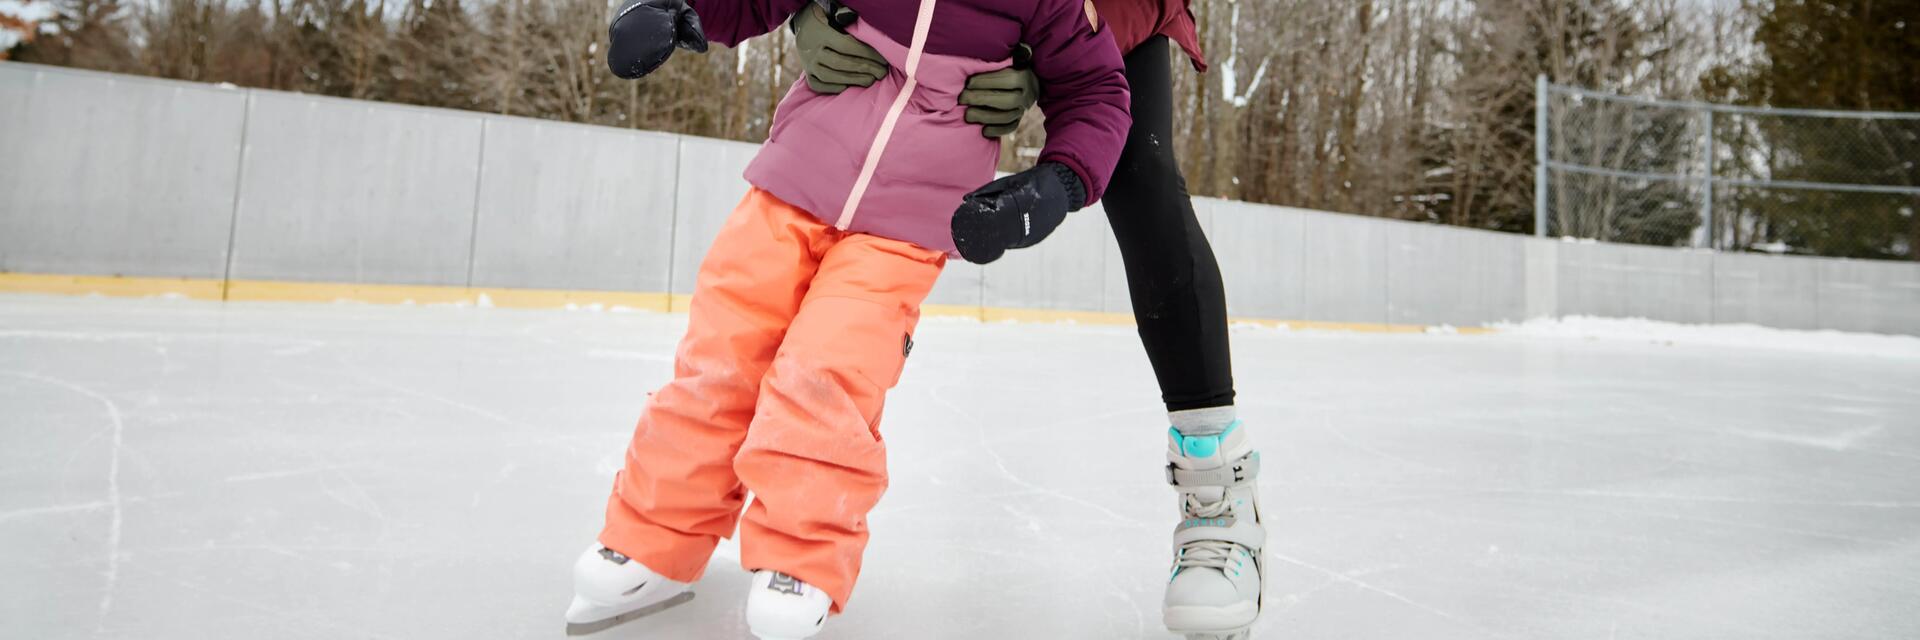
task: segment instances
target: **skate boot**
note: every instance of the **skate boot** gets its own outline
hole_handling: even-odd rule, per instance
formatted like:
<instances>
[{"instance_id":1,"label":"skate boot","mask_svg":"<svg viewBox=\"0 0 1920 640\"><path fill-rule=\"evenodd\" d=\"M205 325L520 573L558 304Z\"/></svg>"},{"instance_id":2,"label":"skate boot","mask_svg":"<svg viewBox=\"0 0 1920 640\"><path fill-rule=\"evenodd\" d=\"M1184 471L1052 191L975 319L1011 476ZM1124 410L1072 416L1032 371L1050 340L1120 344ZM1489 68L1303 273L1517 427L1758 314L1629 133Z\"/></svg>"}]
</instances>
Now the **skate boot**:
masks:
<instances>
[{"instance_id":1,"label":"skate boot","mask_svg":"<svg viewBox=\"0 0 1920 640\"><path fill-rule=\"evenodd\" d=\"M832 605L832 599L814 586L786 574L774 571L760 570L754 572L748 597L746 615L750 631L760 640L806 640L820 631Z\"/></svg>"},{"instance_id":2,"label":"skate boot","mask_svg":"<svg viewBox=\"0 0 1920 640\"><path fill-rule=\"evenodd\" d=\"M567 634L571 636L589 634L684 603L692 598L691 585L666 579L643 565L596 543L581 555L574 566L575 596L566 612Z\"/></svg>"},{"instance_id":3,"label":"skate boot","mask_svg":"<svg viewBox=\"0 0 1920 640\"><path fill-rule=\"evenodd\" d=\"M1180 492L1182 519L1174 534L1175 557L1163 605L1164 621L1170 631L1186 635L1187 640L1246 640L1262 608L1265 530L1260 519L1256 483L1260 458L1237 419L1220 431L1209 433L1203 429L1170 429L1168 480Z\"/></svg>"}]
</instances>

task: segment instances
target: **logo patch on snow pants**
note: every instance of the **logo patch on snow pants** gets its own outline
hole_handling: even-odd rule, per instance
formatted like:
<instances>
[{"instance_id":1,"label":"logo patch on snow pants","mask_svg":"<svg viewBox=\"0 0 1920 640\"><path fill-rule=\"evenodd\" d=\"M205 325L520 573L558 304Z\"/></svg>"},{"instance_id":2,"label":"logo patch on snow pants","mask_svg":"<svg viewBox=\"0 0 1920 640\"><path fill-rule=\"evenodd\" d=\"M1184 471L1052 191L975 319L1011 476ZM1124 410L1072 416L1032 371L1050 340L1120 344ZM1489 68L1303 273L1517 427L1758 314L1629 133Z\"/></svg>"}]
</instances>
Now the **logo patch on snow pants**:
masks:
<instances>
[{"instance_id":1,"label":"logo patch on snow pants","mask_svg":"<svg viewBox=\"0 0 1920 640\"><path fill-rule=\"evenodd\" d=\"M802 583L790 575L780 572L775 572L772 577L767 590L798 596L804 595Z\"/></svg>"}]
</instances>

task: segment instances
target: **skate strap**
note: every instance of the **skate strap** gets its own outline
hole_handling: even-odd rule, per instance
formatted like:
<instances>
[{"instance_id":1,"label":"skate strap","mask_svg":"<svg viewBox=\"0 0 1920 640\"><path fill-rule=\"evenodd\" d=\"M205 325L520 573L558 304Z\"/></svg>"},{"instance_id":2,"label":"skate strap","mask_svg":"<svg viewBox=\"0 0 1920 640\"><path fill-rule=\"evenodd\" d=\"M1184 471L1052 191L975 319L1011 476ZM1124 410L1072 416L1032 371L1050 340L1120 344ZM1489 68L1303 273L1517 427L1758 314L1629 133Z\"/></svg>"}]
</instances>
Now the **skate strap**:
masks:
<instances>
[{"instance_id":1,"label":"skate strap","mask_svg":"<svg viewBox=\"0 0 1920 640\"><path fill-rule=\"evenodd\" d=\"M1176 487L1225 487L1245 484L1258 477L1260 468L1260 457L1257 452L1237 460L1231 465L1205 470L1184 470L1171 463L1166 466L1166 478L1168 483Z\"/></svg>"},{"instance_id":2,"label":"skate strap","mask_svg":"<svg viewBox=\"0 0 1920 640\"><path fill-rule=\"evenodd\" d=\"M1174 530L1173 545L1176 551L1192 543L1207 541L1221 541L1230 542L1244 546L1251 550L1262 548L1266 537L1264 526L1252 521L1241 522L1236 518L1216 518L1209 522L1196 523L1193 519L1186 520Z\"/></svg>"}]
</instances>

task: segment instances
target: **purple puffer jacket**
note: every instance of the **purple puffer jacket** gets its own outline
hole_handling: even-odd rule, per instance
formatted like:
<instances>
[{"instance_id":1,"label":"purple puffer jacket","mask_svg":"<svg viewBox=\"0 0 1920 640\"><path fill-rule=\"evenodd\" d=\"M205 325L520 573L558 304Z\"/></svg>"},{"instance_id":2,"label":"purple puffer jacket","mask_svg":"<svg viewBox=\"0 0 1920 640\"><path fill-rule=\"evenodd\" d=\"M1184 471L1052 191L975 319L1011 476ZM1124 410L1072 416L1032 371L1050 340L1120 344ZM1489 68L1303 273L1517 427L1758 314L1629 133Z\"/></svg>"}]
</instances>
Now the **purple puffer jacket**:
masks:
<instances>
[{"instance_id":1,"label":"purple puffer jacket","mask_svg":"<svg viewBox=\"0 0 1920 640\"><path fill-rule=\"evenodd\" d=\"M968 76L1008 66L1013 48L1024 41L1035 48L1034 71L1042 81L1047 143L1039 159L1067 165L1081 177L1092 203L1105 191L1130 126L1128 91L1118 50L1106 28L1096 28L1083 0L842 0L862 18L847 31L887 57L893 71L870 88L852 88L838 95L816 94L799 79L780 104L768 140L746 171L751 183L841 229L889 237L952 253L950 218L965 194L991 181L1001 143L982 136L979 126L966 123L958 99ZM731 46L780 26L808 0L691 0L709 39Z\"/></svg>"}]
</instances>

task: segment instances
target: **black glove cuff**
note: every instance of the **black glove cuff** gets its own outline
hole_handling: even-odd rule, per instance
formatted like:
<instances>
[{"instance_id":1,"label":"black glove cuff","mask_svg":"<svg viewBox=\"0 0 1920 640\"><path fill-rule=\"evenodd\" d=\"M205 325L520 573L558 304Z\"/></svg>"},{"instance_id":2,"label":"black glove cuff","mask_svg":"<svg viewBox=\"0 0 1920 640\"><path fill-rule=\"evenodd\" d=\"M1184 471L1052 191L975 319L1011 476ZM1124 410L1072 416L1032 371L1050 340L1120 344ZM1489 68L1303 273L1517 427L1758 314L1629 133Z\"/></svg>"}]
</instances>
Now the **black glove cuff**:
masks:
<instances>
[{"instance_id":1,"label":"black glove cuff","mask_svg":"<svg viewBox=\"0 0 1920 640\"><path fill-rule=\"evenodd\" d=\"M1053 175L1059 179L1068 197L1070 211L1076 211L1088 205L1087 198L1087 189L1077 173L1063 163L1055 162L1042 162L1036 168L1046 168Z\"/></svg>"}]
</instances>

